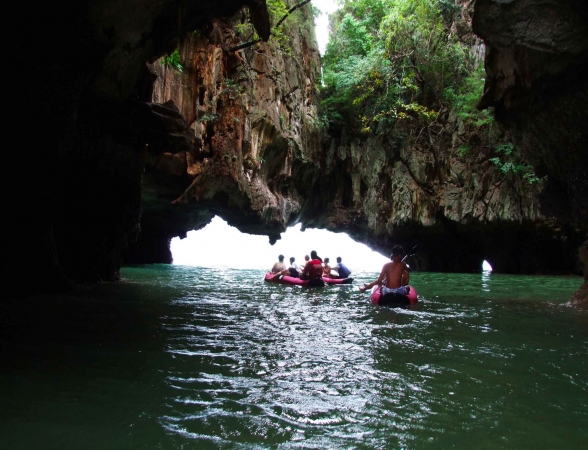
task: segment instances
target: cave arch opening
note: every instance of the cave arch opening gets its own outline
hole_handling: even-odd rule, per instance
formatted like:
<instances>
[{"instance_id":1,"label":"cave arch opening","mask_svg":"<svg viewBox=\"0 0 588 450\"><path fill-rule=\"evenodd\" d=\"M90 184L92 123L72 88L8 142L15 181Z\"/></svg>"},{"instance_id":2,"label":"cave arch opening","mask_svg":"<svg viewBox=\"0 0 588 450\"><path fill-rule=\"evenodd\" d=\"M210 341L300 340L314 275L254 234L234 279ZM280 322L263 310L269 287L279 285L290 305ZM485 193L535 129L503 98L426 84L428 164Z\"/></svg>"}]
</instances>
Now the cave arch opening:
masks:
<instances>
[{"instance_id":1,"label":"cave arch opening","mask_svg":"<svg viewBox=\"0 0 588 450\"><path fill-rule=\"evenodd\" d=\"M220 217L215 216L208 225L200 230L188 232L185 238L174 237L169 245L173 258L173 264L204 267L230 267L238 269L269 269L277 260L278 255L284 254L286 263L292 255L298 264L303 264L304 256L314 250L323 258L328 257L334 265L339 255L343 261L354 273L365 272L379 272L383 264L390 260L365 245L355 241L345 233L335 233L327 230L308 228L302 232L300 223L288 228L274 245L270 244L267 236L246 234L231 226Z\"/></svg>"},{"instance_id":2,"label":"cave arch opening","mask_svg":"<svg viewBox=\"0 0 588 450\"><path fill-rule=\"evenodd\" d=\"M482 265L482 271L485 272L492 272L493 270L492 266L487 260L483 260Z\"/></svg>"}]
</instances>

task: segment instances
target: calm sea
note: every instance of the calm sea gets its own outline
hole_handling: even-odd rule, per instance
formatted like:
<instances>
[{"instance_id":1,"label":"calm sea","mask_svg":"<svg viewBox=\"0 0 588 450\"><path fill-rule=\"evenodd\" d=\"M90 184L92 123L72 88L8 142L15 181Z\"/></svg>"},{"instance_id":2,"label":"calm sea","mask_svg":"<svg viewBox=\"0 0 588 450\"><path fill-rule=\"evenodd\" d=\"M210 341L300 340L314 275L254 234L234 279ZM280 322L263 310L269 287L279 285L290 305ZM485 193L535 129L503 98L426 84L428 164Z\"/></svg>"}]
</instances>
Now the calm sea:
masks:
<instances>
[{"instance_id":1,"label":"calm sea","mask_svg":"<svg viewBox=\"0 0 588 450\"><path fill-rule=\"evenodd\" d=\"M580 277L543 277L470 274L412 273L412 282L421 297L418 305L407 309L374 307L357 286L378 274L358 274L354 285L330 286L315 290L263 283L263 272L156 265L123 269L123 282L100 285L80 293L5 302L0 308L1 343L0 396L0 449L110 449L371 448L584 449L588 443L588 314L565 306L568 298L581 284Z\"/></svg>"}]
</instances>

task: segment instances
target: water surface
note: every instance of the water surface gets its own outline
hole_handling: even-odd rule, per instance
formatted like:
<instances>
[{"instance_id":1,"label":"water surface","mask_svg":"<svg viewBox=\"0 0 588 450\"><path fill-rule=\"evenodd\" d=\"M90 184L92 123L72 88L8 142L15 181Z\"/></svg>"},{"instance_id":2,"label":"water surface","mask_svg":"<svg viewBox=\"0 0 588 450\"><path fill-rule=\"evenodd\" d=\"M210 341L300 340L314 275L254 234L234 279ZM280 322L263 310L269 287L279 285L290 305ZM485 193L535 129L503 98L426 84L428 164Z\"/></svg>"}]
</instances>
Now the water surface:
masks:
<instances>
[{"instance_id":1,"label":"water surface","mask_svg":"<svg viewBox=\"0 0 588 450\"><path fill-rule=\"evenodd\" d=\"M584 448L588 440L588 315L565 306L570 295L581 283L580 277L542 277L466 274L412 273L412 282L420 296L420 303L410 309L374 307L356 287L378 274L360 274L355 285L331 286L315 290L263 283L263 272L157 265L123 269L122 283L104 284L78 294L13 301L2 307L2 370L0 374L0 449L51 448L443 448Z\"/></svg>"}]
</instances>

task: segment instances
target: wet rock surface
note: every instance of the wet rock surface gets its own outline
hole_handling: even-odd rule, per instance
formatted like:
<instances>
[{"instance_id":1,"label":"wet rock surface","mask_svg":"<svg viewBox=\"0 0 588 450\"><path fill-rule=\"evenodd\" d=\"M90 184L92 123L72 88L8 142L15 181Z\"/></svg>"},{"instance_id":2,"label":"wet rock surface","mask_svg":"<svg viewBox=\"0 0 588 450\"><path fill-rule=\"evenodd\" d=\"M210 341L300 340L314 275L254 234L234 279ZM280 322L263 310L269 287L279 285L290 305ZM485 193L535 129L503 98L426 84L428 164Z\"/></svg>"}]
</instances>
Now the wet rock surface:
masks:
<instances>
[{"instance_id":1,"label":"wet rock surface","mask_svg":"<svg viewBox=\"0 0 588 450\"><path fill-rule=\"evenodd\" d=\"M13 69L7 73L8 103L12 105L7 126L7 160L5 164L5 189L8 193L8 239L4 247L8 264L5 272L11 294L20 295L37 291L63 290L76 283L118 279L123 254L140 233L141 183L147 145L179 151L191 143L185 132L185 119L169 105L151 105L153 78L145 64L173 50L186 33L210 23L215 18L233 14L248 4L259 36L267 39L269 35L268 14L263 0L225 0L200 2L104 0L97 2L75 2L61 1L31 6L23 3L13 5L4 32L3 47Z\"/></svg>"},{"instance_id":2,"label":"wet rock surface","mask_svg":"<svg viewBox=\"0 0 588 450\"><path fill-rule=\"evenodd\" d=\"M9 220L7 245L9 291L17 295L33 291L64 290L74 283L116 279L124 256L136 262L170 262L169 239L205 225L217 213L245 232L268 234L273 241L286 226L295 222L345 232L385 253L396 242L409 248L416 239L423 243L417 264L431 270L470 271L486 258L500 272L579 271L577 248L586 236L586 87L585 8L581 2L476 1L474 27L489 48L485 64L490 74L484 104L495 106L498 117L550 182L541 188L498 173L482 151L474 158L455 154L462 141L483 147L483 137L470 135L465 125L446 113L433 129L406 128L410 140L360 139L340 133L327 138L315 126L317 55L310 31L297 29L291 56L277 55L269 44L236 53L227 50L236 38L230 24L241 7L248 4L259 36L268 37L269 21L263 0L199 2L105 0L94 4L61 2L31 10L19 4L7 33L7 60L16 66L9 76L11 114L6 165ZM179 74L155 61L172 52L180 40L185 71ZM531 20L521 35L517 20L536 16L545 20ZM563 5L565 11L546 15L540 8ZM241 76L238 67L248 65L247 73ZM555 34L545 42L544 34Z\"/></svg>"},{"instance_id":3,"label":"wet rock surface","mask_svg":"<svg viewBox=\"0 0 588 450\"><path fill-rule=\"evenodd\" d=\"M522 0L497 2L490 0L476 0L473 29L484 41L488 49L485 64L488 76L481 107L495 106L498 119L510 130L527 159L533 163L539 175L548 175L548 182L542 194L541 205L545 215L552 215L566 221L588 222L588 156L588 137L586 125L588 113L588 3L581 0Z\"/></svg>"},{"instance_id":4,"label":"wet rock surface","mask_svg":"<svg viewBox=\"0 0 588 450\"><path fill-rule=\"evenodd\" d=\"M318 66L315 44L299 37L293 40L291 56L269 44L245 53L234 54L225 50L239 41L231 21L218 21L204 33L190 36L179 51L185 64L183 72L158 62L151 66L157 76L152 100L177 103L195 135L194 151L148 157L143 189L154 194L145 199L140 246L150 245L161 250L171 238L201 227L216 213L244 232L268 234L273 241L286 226L301 220L304 227L316 227L345 232L387 255L394 244L401 243L408 249L419 241L421 250L412 263L421 270L478 272L484 258L500 273L578 273L577 247L583 238L581 229L573 225L565 225L541 212L540 197L544 187L511 173L504 173L491 161L497 134L508 140L508 132L495 123L479 129L444 109L433 124L413 119L399 122L390 132L367 137L352 134L349 130L330 130L332 137L315 127L316 97L313 90L318 75L309 68ZM463 38L483 57L483 44L467 31L468 22L461 25Z\"/></svg>"}]
</instances>

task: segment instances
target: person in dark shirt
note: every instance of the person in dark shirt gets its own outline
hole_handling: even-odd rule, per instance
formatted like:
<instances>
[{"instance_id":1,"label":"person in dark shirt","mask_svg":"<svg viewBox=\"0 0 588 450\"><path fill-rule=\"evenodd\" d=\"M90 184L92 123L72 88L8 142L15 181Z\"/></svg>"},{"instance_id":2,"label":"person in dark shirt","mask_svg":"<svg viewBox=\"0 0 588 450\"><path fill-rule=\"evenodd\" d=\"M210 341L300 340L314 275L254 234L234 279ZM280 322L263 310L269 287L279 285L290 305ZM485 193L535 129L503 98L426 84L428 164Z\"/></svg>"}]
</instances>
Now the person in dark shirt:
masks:
<instances>
[{"instance_id":1,"label":"person in dark shirt","mask_svg":"<svg viewBox=\"0 0 588 450\"><path fill-rule=\"evenodd\" d=\"M339 274L339 278L348 278L351 272L342 262L342 258L341 257L337 257L337 265L333 267L333 270L337 272Z\"/></svg>"}]
</instances>

